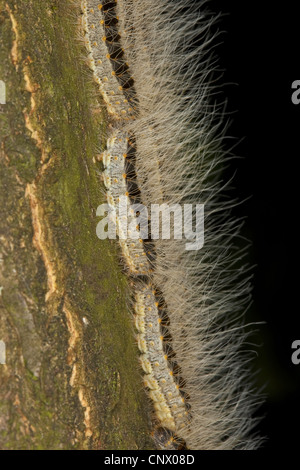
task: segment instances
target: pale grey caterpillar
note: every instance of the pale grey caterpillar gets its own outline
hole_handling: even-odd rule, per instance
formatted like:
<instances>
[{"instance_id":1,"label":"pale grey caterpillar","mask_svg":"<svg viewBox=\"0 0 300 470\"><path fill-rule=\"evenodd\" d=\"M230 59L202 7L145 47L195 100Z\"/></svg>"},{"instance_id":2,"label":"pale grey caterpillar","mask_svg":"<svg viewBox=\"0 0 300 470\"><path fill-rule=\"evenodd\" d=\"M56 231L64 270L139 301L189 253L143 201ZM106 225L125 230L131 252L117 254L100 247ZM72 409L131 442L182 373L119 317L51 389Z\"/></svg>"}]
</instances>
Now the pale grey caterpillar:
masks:
<instances>
[{"instance_id":1,"label":"pale grey caterpillar","mask_svg":"<svg viewBox=\"0 0 300 470\"><path fill-rule=\"evenodd\" d=\"M238 232L238 224L227 218L227 210L231 204L219 206L220 183L217 178L219 164L225 160L220 143L222 135L216 122L217 109L210 104L210 79L212 66L209 59L210 29L212 20L207 17L203 3L168 0L134 0L103 1L86 0L81 2L82 20L90 66L110 116L110 125L103 160L105 170L103 176L108 204L114 216L123 258L132 281L137 338L145 384L154 407L157 427L153 437L157 446L166 449L254 449L259 440L249 434L255 422L251 417L257 401L252 398L248 374L238 350L246 337L238 322L249 293L249 279L240 279L239 270L232 268L236 255L232 248L232 240ZM142 240L134 204L179 204L200 202L206 204L205 235L205 249L198 252L186 251L184 240ZM125 198L129 208L129 221L132 226L132 237L123 236L122 219L115 214L120 198Z\"/></svg>"}]
</instances>

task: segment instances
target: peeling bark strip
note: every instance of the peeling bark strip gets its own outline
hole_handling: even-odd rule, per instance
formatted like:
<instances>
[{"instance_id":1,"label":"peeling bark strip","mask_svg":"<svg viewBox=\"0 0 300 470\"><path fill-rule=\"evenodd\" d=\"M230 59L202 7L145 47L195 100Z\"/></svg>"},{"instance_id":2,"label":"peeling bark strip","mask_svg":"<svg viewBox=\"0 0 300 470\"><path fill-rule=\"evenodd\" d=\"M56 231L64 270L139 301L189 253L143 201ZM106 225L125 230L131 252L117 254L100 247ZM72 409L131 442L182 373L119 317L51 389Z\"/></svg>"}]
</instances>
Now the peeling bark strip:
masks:
<instances>
[{"instance_id":1,"label":"peeling bark strip","mask_svg":"<svg viewBox=\"0 0 300 470\"><path fill-rule=\"evenodd\" d=\"M99 248L95 257L96 235L91 238L95 225L94 209L102 198L98 174L100 165L92 158L100 142L94 130L103 124L103 114L92 113L94 96L88 86L82 91L83 66L76 61L82 52L74 40L75 32L73 2L50 0L42 2L0 1L1 34L4 39L0 46L0 74L7 86L7 105L1 109L3 126L0 130L1 147L0 190L1 202L0 263L0 338L6 344L6 364L0 364L0 449L148 449L152 447L146 397L141 386L142 379L136 368L137 352L131 336L131 321L127 307L126 282L119 269L117 253L108 243ZM113 315L115 328L110 327Z\"/></svg>"}]
</instances>

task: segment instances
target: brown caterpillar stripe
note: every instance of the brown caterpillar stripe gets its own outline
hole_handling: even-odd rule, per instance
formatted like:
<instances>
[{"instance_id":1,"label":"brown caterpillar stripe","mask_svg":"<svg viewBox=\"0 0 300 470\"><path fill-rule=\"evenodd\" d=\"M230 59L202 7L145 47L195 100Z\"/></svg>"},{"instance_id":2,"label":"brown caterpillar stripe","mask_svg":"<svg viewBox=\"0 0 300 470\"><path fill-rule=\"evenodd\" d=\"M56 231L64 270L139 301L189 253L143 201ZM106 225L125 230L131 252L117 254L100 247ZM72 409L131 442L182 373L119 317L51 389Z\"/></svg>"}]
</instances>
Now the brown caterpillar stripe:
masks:
<instances>
[{"instance_id":1,"label":"brown caterpillar stripe","mask_svg":"<svg viewBox=\"0 0 300 470\"><path fill-rule=\"evenodd\" d=\"M140 235L135 213L131 207L127 184L127 178L125 164L127 154L128 142L128 134L116 129L112 129L107 145L107 149L103 154L102 158L105 169L103 176L104 182L107 189L107 199L115 214L119 241L125 261L131 273L135 275L144 275L149 274L149 265L143 242ZM124 230L120 214L116 215L121 197L122 201L126 201L126 206L128 207L126 224L128 224L127 231L127 236Z\"/></svg>"}]
</instances>

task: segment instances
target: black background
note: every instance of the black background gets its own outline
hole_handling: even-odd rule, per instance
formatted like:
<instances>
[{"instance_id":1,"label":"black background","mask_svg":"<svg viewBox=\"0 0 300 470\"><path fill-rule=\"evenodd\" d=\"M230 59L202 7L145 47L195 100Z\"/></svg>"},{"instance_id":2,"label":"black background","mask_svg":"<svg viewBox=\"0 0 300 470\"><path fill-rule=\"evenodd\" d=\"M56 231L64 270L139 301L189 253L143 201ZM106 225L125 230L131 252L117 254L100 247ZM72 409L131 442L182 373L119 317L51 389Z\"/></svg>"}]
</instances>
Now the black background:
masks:
<instances>
[{"instance_id":1,"label":"black background","mask_svg":"<svg viewBox=\"0 0 300 470\"><path fill-rule=\"evenodd\" d=\"M264 416L259 425L260 432L268 438L262 447L269 450L294 448L298 443L298 433L294 430L300 422L300 366L293 365L291 358L293 341L300 338L298 270L299 265L298 228L298 190L299 186L298 163L298 141L300 118L300 106L293 105L291 99L291 83L300 78L300 7L296 1L276 2L266 1L249 3L229 0L211 1L208 8L215 13L222 11L224 15L216 27L224 32L217 42L222 42L216 48L220 68L224 71L221 82L226 84L221 91L228 101L227 110L231 123L228 134L239 141L233 153L244 158L232 162L230 169L231 173L237 170L234 180L234 193L240 200L250 197L245 203L233 210L237 216L247 216L242 233L253 242L248 255L249 262L255 266L254 273L253 303L247 317L248 321L264 321L265 325L259 325L255 341L259 345L257 349L258 355L254 365L258 371L258 386L265 386L264 391L267 395L265 403L258 412Z\"/></svg>"}]
</instances>

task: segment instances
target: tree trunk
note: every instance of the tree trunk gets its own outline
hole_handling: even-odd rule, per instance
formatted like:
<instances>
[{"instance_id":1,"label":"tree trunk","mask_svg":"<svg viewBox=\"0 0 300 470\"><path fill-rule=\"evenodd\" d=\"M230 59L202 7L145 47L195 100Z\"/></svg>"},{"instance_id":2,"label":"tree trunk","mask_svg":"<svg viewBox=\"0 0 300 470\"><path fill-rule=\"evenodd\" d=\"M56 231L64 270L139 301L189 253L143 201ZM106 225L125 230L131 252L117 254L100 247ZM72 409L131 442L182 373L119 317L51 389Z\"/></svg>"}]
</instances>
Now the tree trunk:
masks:
<instances>
[{"instance_id":1,"label":"tree trunk","mask_svg":"<svg viewBox=\"0 0 300 470\"><path fill-rule=\"evenodd\" d=\"M102 146L101 131L105 130L105 115L84 60L85 50L78 40L77 26L78 6L70 0L0 0L0 78L6 85L6 103L0 105L1 215L0 254L0 339L2 346L0 369L0 449L151 449L149 405L142 384L142 374L138 364L138 353L134 338L127 282L120 265L118 248L114 241L100 241L96 235L96 209L103 201L103 191L100 176L101 166L96 157Z\"/></svg>"}]
</instances>

